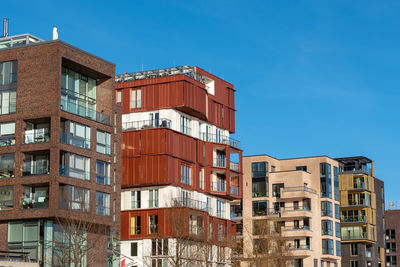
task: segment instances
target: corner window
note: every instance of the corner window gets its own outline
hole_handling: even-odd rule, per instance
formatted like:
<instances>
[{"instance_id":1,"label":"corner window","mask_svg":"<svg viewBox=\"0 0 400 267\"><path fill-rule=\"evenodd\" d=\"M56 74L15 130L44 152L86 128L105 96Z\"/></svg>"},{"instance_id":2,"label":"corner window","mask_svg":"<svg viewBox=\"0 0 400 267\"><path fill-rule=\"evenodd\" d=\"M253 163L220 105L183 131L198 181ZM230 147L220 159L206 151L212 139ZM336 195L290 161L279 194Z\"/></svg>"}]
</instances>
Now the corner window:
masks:
<instances>
[{"instance_id":1,"label":"corner window","mask_svg":"<svg viewBox=\"0 0 400 267\"><path fill-rule=\"evenodd\" d=\"M142 106L142 90L140 89L132 89L131 92L131 97L130 106L132 109L137 108L141 108Z\"/></svg>"},{"instance_id":2,"label":"corner window","mask_svg":"<svg viewBox=\"0 0 400 267\"><path fill-rule=\"evenodd\" d=\"M180 121L180 131L183 133L190 135L191 133L190 123L190 119L183 116L181 116Z\"/></svg>"},{"instance_id":3,"label":"corner window","mask_svg":"<svg viewBox=\"0 0 400 267\"><path fill-rule=\"evenodd\" d=\"M65 152L61 152L60 161L60 175L79 179L86 180L90 180L90 158L89 158L75 154Z\"/></svg>"},{"instance_id":4,"label":"corner window","mask_svg":"<svg viewBox=\"0 0 400 267\"><path fill-rule=\"evenodd\" d=\"M71 121L61 121L61 129L60 138L61 142L67 144L83 148L90 149L90 142L91 130L89 126L88 126Z\"/></svg>"},{"instance_id":5,"label":"corner window","mask_svg":"<svg viewBox=\"0 0 400 267\"><path fill-rule=\"evenodd\" d=\"M321 224L322 228L322 235L328 235L332 236L333 234L333 222L329 220L322 220Z\"/></svg>"},{"instance_id":6,"label":"corner window","mask_svg":"<svg viewBox=\"0 0 400 267\"><path fill-rule=\"evenodd\" d=\"M96 214L100 215L109 216L110 214L110 194L100 192L96 192Z\"/></svg>"},{"instance_id":7,"label":"corner window","mask_svg":"<svg viewBox=\"0 0 400 267\"><path fill-rule=\"evenodd\" d=\"M68 210L88 212L89 210L90 199L89 190L82 188L69 185L60 185L59 190L59 208L64 209L68 209Z\"/></svg>"},{"instance_id":8,"label":"corner window","mask_svg":"<svg viewBox=\"0 0 400 267\"><path fill-rule=\"evenodd\" d=\"M332 203L328 201L322 201L321 204L321 216L325 216L332 217Z\"/></svg>"},{"instance_id":9,"label":"corner window","mask_svg":"<svg viewBox=\"0 0 400 267\"><path fill-rule=\"evenodd\" d=\"M325 254L333 255L334 254L333 241L332 239L322 239L322 253Z\"/></svg>"},{"instance_id":10,"label":"corner window","mask_svg":"<svg viewBox=\"0 0 400 267\"><path fill-rule=\"evenodd\" d=\"M103 154L106 154L110 155L111 154L110 147L111 141L111 137L110 133L105 132L97 130L97 135L96 139L97 139L96 151Z\"/></svg>"}]
</instances>

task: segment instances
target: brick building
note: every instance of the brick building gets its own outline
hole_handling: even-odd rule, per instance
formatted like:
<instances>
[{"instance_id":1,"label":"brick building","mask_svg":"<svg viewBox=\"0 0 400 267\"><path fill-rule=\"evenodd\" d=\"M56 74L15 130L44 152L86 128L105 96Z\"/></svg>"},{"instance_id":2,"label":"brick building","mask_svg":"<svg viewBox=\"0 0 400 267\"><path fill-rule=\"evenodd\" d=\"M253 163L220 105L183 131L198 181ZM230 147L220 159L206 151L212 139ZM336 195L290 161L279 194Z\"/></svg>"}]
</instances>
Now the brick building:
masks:
<instances>
[{"instance_id":1,"label":"brick building","mask_svg":"<svg viewBox=\"0 0 400 267\"><path fill-rule=\"evenodd\" d=\"M242 152L239 147L239 142L229 137L235 130L234 90L233 85L197 67L183 66L172 68L118 75L116 79L116 103L121 104L123 108L122 123L122 160L121 237L121 262L135 266L193 266L195 260L226 266L230 263L230 247L236 232L235 223L230 220L230 201L240 199L242 194L242 180L241 167Z\"/></svg>"},{"instance_id":2,"label":"brick building","mask_svg":"<svg viewBox=\"0 0 400 267\"><path fill-rule=\"evenodd\" d=\"M119 209L120 195L120 138L120 109L114 102L114 85L115 65L59 40L44 41L30 34L0 37L0 201L0 250L28 252L31 260L39 262L41 266L56 266L61 263L56 259L59 255L53 244L61 244L65 247L70 247L72 241L61 241L56 238L66 231L60 222L72 219L77 221L96 224L98 230L82 234L87 237L87 248L101 240L96 250L89 250L81 261L93 266L105 266L105 262L112 259L112 254L107 252L107 241L111 232L119 229L120 215Z\"/></svg>"},{"instance_id":3,"label":"brick building","mask_svg":"<svg viewBox=\"0 0 400 267\"><path fill-rule=\"evenodd\" d=\"M386 232L385 230L386 248L385 252L386 260L386 266L400 266L400 209L390 209L385 211L385 224Z\"/></svg>"}]
</instances>

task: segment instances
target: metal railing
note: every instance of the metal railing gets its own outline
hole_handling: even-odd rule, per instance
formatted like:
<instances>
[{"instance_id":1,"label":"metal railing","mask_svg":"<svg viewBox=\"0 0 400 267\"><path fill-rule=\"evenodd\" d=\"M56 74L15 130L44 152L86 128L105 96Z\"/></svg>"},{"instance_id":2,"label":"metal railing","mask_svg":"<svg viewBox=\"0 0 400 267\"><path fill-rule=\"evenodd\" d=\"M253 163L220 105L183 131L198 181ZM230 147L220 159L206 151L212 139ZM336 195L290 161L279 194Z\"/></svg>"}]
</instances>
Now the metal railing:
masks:
<instances>
[{"instance_id":1,"label":"metal railing","mask_svg":"<svg viewBox=\"0 0 400 267\"><path fill-rule=\"evenodd\" d=\"M303 191L312 193L316 194L317 193L316 190L310 188L306 186L297 186L293 187L286 187L282 188L282 192L290 192Z\"/></svg>"},{"instance_id":2,"label":"metal railing","mask_svg":"<svg viewBox=\"0 0 400 267\"><path fill-rule=\"evenodd\" d=\"M171 128L171 120L163 118L162 119L144 120L138 121L126 122L122 123L122 129L123 131L134 130L148 129L155 128L163 128L161 127Z\"/></svg>"},{"instance_id":3,"label":"metal railing","mask_svg":"<svg viewBox=\"0 0 400 267\"><path fill-rule=\"evenodd\" d=\"M231 160L230 165L230 170L237 171L238 173L239 169L239 163L233 162Z\"/></svg>"},{"instance_id":4,"label":"metal railing","mask_svg":"<svg viewBox=\"0 0 400 267\"><path fill-rule=\"evenodd\" d=\"M87 149L90 149L90 139L86 139L78 136L74 136L68 133L61 133L60 136L60 142L71 145Z\"/></svg>"},{"instance_id":5,"label":"metal railing","mask_svg":"<svg viewBox=\"0 0 400 267\"><path fill-rule=\"evenodd\" d=\"M310 226L308 225L303 225L299 226L290 226L292 227L287 226L283 227L283 230L286 231L297 231L306 230L310 230Z\"/></svg>"},{"instance_id":6,"label":"metal railing","mask_svg":"<svg viewBox=\"0 0 400 267\"><path fill-rule=\"evenodd\" d=\"M234 195L239 195L239 187L237 186L230 185L230 193Z\"/></svg>"},{"instance_id":7,"label":"metal railing","mask_svg":"<svg viewBox=\"0 0 400 267\"><path fill-rule=\"evenodd\" d=\"M13 209L14 203L14 201L12 200L1 200L0 203L0 210L8 210Z\"/></svg>"},{"instance_id":8,"label":"metal railing","mask_svg":"<svg viewBox=\"0 0 400 267\"><path fill-rule=\"evenodd\" d=\"M202 132L204 133L200 133L200 139L204 141L218 143L229 145L233 147L240 148L240 141L239 141L228 136L212 134L209 133L209 134Z\"/></svg>"},{"instance_id":9,"label":"metal railing","mask_svg":"<svg viewBox=\"0 0 400 267\"><path fill-rule=\"evenodd\" d=\"M24 143L27 144L36 143L49 142L50 140L50 133L48 128L43 128L41 129L26 130L25 132L25 136Z\"/></svg>"},{"instance_id":10,"label":"metal railing","mask_svg":"<svg viewBox=\"0 0 400 267\"><path fill-rule=\"evenodd\" d=\"M76 169L71 168L61 165L59 165L59 173L62 177L63 176L80 179L85 180L90 180L90 172L87 172Z\"/></svg>"},{"instance_id":11,"label":"metal railing","mask_svg":"<svg viewBox=\"0 0 400 267\"><path fill-rule=\"evenodd\" d=\"M226 159L224 158L213 158L213 167L217 167L224 168L226 167Z\"/></svg>"},{"instance_id":12,"label":"metal railing","mask_svg":"<svg viewBox=\"0 0 400 267\"><path fill-rule=\"evenodd\" d=\"M5 136L0 136L0 146L6 146L15 145L15 135L3 135Z\"/></svg>"},{"instance_id":13,"label":"metal railing","mask_svg":"<svg viewBox=\"0 0 400 267\"><path fill-rule=\"evenodd\" d=\"M0 261L4 261L17 262L31 262L29 257L30 253L28 252L22 252L4 251L0 251Z\"/></svg>"},{"instance_id":14,"label":"metal railing","mask_svg":"<svg viewBox=\"0 0 400 267\"><path fill-rule=\"evenodd\" d=\"M341 222L366 222L366 216L364 215L360 215L358 216L342 216L341 218Z\"/></svg>"},{"instance_id":15,"label":"metal railing","mask_svg":"<svg viewBox=\"0 0 400 267\"><path fill-rule=\"evenodd\" d=\"M205 211L211 213L211 207L205 202L188 198L184 198L178 197L180 198L174 198L172 201L173 206L178 207L187 207L191 208Z\"/></svg>"},{"instance_id":16,"label":"metal railing","mask_svg":"<svg viewBox=\"0 0 400 267\"><path fill-rule=\"evenodd\" d=\"M226 192L226 181L222 181L224 182L212 182L211 186L211 190L213 191L220 192Z\"/></svg>"}]
</instances>

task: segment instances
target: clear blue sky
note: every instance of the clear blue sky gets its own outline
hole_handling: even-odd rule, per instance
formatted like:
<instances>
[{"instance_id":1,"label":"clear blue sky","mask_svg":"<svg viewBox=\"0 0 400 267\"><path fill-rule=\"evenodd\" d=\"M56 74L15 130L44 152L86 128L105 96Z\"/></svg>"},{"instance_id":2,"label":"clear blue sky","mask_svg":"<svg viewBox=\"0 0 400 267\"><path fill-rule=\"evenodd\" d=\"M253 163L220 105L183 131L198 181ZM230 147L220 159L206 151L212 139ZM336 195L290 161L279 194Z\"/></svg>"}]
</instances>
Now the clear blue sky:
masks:
<instances>
[{"instance_id":1,"label":"clear blue sky","mask_svg":"<svg viewBox=\"0 0 400 267\"><path fill-rule=\"evenodd\" d=\"M237 125L236 137L241 140L245 155L265 153L279 158L321 155L336 157L364 155L376 161L376 176L385 181L386 200L400 200L399 158L400 140L399 74L400 68L400 1L339 0L331 1L245 1L231 0L189 1L185 0L157 1L146 0L116 1L28 1L14 0L2 3L0 17L10 17L10 34L30 33L47 40L51 39L52 25L58 26L60 39L115 63L117 67L117 73L167 67L175 65L197 65L233 83L236 89Z\"/></svg>"}]
</instances>

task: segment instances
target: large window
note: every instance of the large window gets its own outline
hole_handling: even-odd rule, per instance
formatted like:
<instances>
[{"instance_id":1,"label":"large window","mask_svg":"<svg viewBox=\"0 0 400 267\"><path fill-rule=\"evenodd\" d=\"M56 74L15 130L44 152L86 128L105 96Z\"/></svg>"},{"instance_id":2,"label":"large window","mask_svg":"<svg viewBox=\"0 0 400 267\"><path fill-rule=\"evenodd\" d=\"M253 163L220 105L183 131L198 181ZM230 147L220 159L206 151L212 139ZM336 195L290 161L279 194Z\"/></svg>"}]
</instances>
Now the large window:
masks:
<instances>
[{"instance_id":1,"label":"large window","mask_svg":"<svg viewBox=\"0 0 400 267\"><path fill-rule=\"evenodd\" d=\"M335 233L336 237L341 237L341 231L340 224L339 222L335 222Z\"/></svg>"},{"instance_id":2,"label":"large window","mask_svg":"<svg viewBox=\"0 0 400 267\"><path fill-rule=\"evenodd\" d=\"M110 133L105 132L97 130L97 142L96 151L103 154L111 154L111 149L110 151L111 143L111 137Z\"/></svg>"},{"instance_id":3,"label":"large window","mask_svg":"<svg viewBox=\"0 0 400 267\"><path fill-rule=\"evenodd\" d=\"M17 61L9 61L7 62L1 62L0 65L0 86L7 85L17 82Z\"/></svg>"},{"instance_id":4,"label":"large window","mask_svg":"<svg viewBox=\"0 0 400 267\"><path fill-rule=\"evenodd\" d=\"M131 92L131 96L130 107L133 108L141 108L142 106L142 90L140 89L132 89Z\"/></svg>"},{"instance_id":5,"label":"large window","mask_svg":"<svg viewBox=\"0 0 400 267\"><path fill-rule=\"evenodd\" d=\"M5 146L14 145L15 143L15 122L9 122L7 123L0 123L0 146Z\"/></svg>"},{"instance_id":6,"label":"large window","mask_svg":"<svg viewBox=\"0 0 400 267\"><path fill-rule=\"evenodd\" d=\"M60 161L61 159L60 166L60 173L61 175L84 180L90 180L90 158L89 158L75 154L63 152L61 154Z\"/></svg>"},{"instance_id":7,"label":"large window","mask_svg":"<svg viewBox=\"0 0 400 267\"><path fill-rule=\"evenodd\" d=\"M282 183L278 183L280 184L273 184L272 187L272 195L273 197L277 197L279 198L280 196L280 192L283 187L284 189L284 184Z\"/></svg>"},{"instance_id":8,"label":"large window","mask_svg":"<svg viewBox=\"0 0 400 267\"><path fill-rule=\"evenodd\" d=\"M136 209L141 208L141 191L131 191L131 209Z\"/></svg>"},{"instance_id":9,"label":"large window","mask_svg":"<svg viewBox=\"0 0 400 267\"><path fill-rule=\"evenodd\" d=\"M328 201L321 201L321 216L327 216L332 217L332 203Z\"/></svg>"},{"instance_id":10,"label":"large window","mask_svg":"<svg viewBox=\"0 0 400 267\"><path fill-rule=\"evenodd\" d=\"M96 181L98 184L109 185L110 185L110 165L109 163L97 160L96 165Z\"/></svg>"},{"instance_id":11,"label":"large window","mask_svg":"<svg viewBox=\"0 0 400 267\"><path fill-rule=\"evenodd\" d=\"M331 239L322 239L322 253L325 254L334 255L334 253L333 240Z\"/></svg>"},{"instance_id":12,"label":"large window","mask_svg":"<svg viewBox=\"0 0 400 267\"><path fill-rule=\"evenodd\" d=\"M190 121L190 119L183 116L181 116L180 121L180 128L181 132L189 135L191 134Z\"/></svg>"},{"instance_id":13,"label":"large window","mask_svg":"<svg viewBox=\"0 0 400 267\"><path fill-rule=\"evenodd\" d=\"M336 256L341 256L341 242L340 241L336 241Z\"/></svg>"},{"instance_id":14,"label":"large window","mask_svg":"<svg viewBox=\"0 0 400 267\"><path fill-rule=\"evenodd\" d=\"M88 126L71 121L62 121L61 124L61 137L60 135L61 142L83 148L90 149L90 133L91 131L89 126Z\"/></svg>"},{"instance_id":15,"label":"large window","mask_svg":"<svg viewBox=\"0 0 400 267\"><path fill-rule=\"evenodd\" d=\"M40 259L40 255L38 255L38 251L40 247L40 220L33 221L13 221L8 223L8 241L7 246L10 251L15 251L28 252L30 260L36 261Z\"/></svg>"},{"instance_id":16,"label":"large window","mask_svg":"<svg viewBox=\"0 0 400 267\"><path fill-rule=\"evenodd\" d=\"M184 184L191 185L191 168L189 166L185 165L182 164L180 167L180 173L181 183Z\"/></svg>"},{"instance_id":17,"label":"large window","mask_svg":"<svg viewBox=\"0 0 400 267\"><path fill-rule=\"evenodd\" d=\"M321 197L326 197L331 198L332 196L332 189L331 182L332 184L331 177L331 165L327 163L320 163L320 175L321 193Z\"/></svg>"},{"instance_id":18,"label":"large window","mask_svg":"<svg viewBox=\"0 0 400 267\"><path fill-rule=\"evenodd\" d=\"M0 154L0 178L7 178L14 177L14 154Z\"/></svg>"},{"instance_id":19,"label":"large window","mask_svg":"<svg viewBox=\"0 0 400 267\"><path fill-rule=\"evenodd\" d=\"M264 216L268 214L268 201L253 201L252 204L253 210L252 214L254 215L252 216Z\"/></svg>"},{"instance_id":20,"label":"large window","mask_svg":"<svg viewBox=\"0 0 400 267\"><path fill-rule=\"evenodd\" d=\"M13 187L11 186L3 186L5 187L0 187L0 210L8 210L13 209L14 204L13 206L14 201L13 197Z\"/></svg>"},{"instance_id":21,"label":"large window","mask_svg":"<svg viewBox=\"0 0 400 267\"><path fill-rule=\"evenodd\" d=\"M63 209L70 209L70 210L87 212L89 211L90 203L90 194L88 189L86 189L69 185L60 185L59 190L59 207Z\"/></svg>"},{"instance_id":22,"label":"large window","mask_svg":"<svg viewBox=\"0 0 400 267\"><path fill-rule=\"evenodd\" d=\"M338 171L338 167L334 167L336 166L332 167L334 168L334 199L338 201L339 201L339 180Z\"/></svg>"},{"instance_id":23,"label":"large window","mask_svg":"<svg viewBox=\"0 0 400 267\"><path fill-rule=\"evenodd\" d=\"M266 162L253 162L252 165L252 177L266 177L268 172L268 163Z\"/></svg>"},{"instance_id":24,"label":"large window","mask_svg":"<svg viewBox=\"0 0 400 267\"><path fill-rule=\"evenodd\" d=\"M130 235L139 235L141 232L141 216L134 216L130 218Z\"/></svg>"},{"instance_id":25,"label":"large window","mask_svg":"<svg viewBox=\"0 0 400 267\"><path fill-rule=\"evenodd\" d=\"M24 194L23 201L22 205L24 209L36 208L40 209L41 208L48 208L49 194L49 187L47 186L24 186Z\"/></svg>"},{"instance_id":26,"label":"large window","mask_svg":"<svg viewBox=\"0 0 400 267\"><path fill-rule=\"evenodd\" d=\"M333 236L333 222L329 220L323 220L321 221L322 231L322 235L328 235Z\"/></svg>"},{"instance_id":27,"label":"large window","mask_svg":"<svg viewBox=\"0 0 400 267\"><path fill-rule=\"evenodd\" d=\"M149 208L151 208L158 207L159 205L159 190L157 189L153 189L155 190L149 190Z\"/></svg>"},{"instance_id":28,"label":"large window","mask_svg":"<svg viewBox=\"0 0 400 267\"><path fill-rule=\"evenodd\" d=\"M38 175L44 175L49 174L50 168L50 163L49 159L50 155L49 152L39 152L41 153L31 154L25 153L24 156L25 157L24 162L23 176Z\"/></svg>"},{"instance_id":29,"label":"large window","mask_svg":"<svg viewBox=\"0 0 400 267\"><path fill-rule=\"evenodd\" d=\"M8 114L17 112L16 111L16 91L0 91L0 115Z\"/></svg>"},{"instance_id":30,"label":"large window","mask_svg":"<svg viewBox=\"0 0 400 267\"><path fill-rule=\"evenodd\" d=\"M109 216L110 214L110 194L100 192L96 192L96 214L101 215Z\"/></svg>"}]
</instances>

